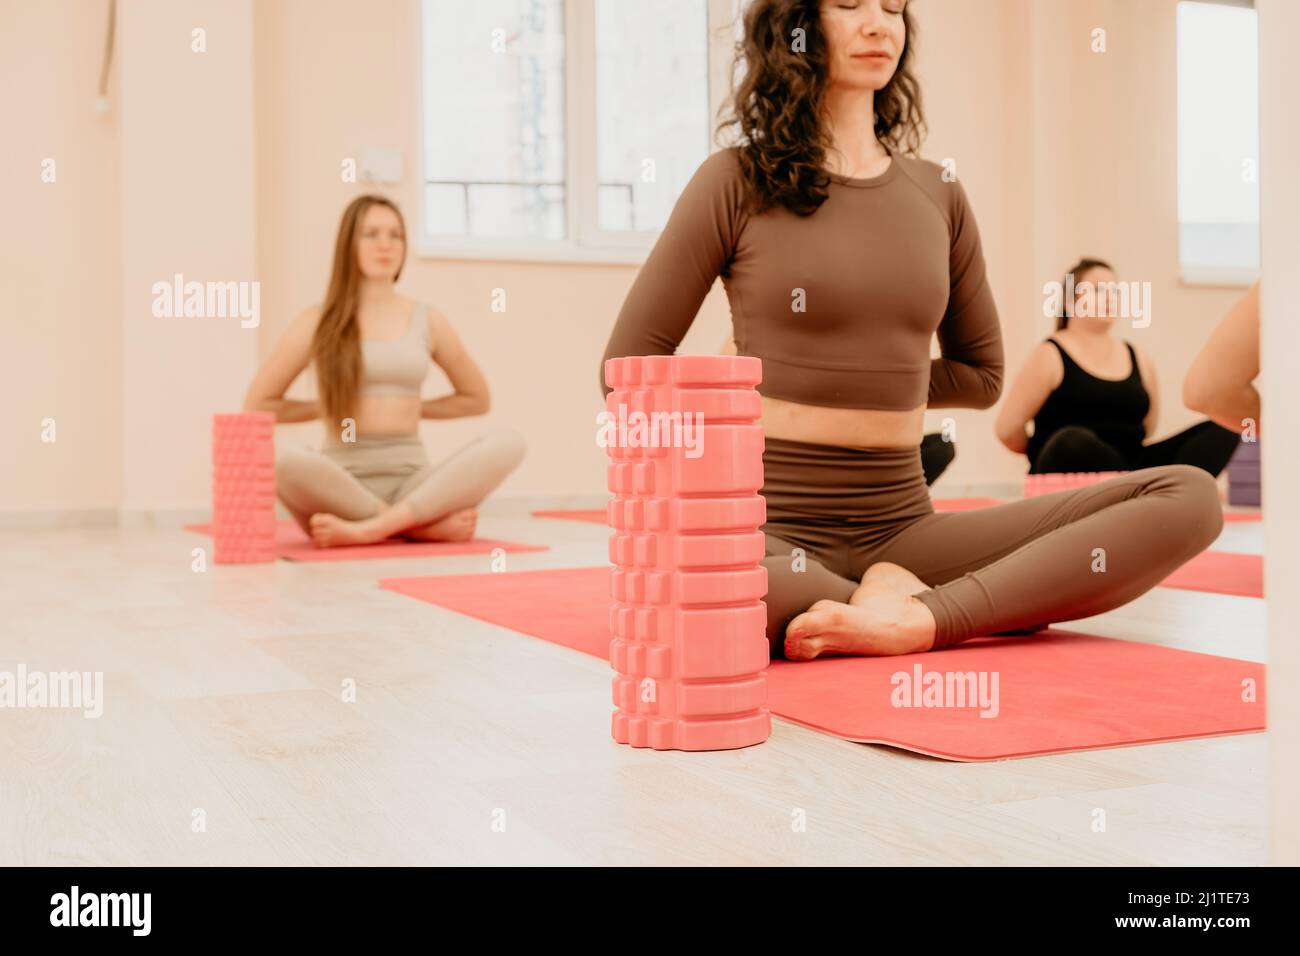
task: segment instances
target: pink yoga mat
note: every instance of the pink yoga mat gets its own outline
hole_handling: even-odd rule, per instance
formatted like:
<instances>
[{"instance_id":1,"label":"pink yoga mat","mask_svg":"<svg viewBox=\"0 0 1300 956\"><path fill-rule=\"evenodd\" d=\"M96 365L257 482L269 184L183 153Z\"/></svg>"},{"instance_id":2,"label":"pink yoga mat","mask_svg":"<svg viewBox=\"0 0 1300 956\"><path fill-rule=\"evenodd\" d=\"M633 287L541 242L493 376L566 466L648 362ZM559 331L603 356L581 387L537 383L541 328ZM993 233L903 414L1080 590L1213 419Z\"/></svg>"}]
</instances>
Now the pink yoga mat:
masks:
<instances>
[{"instance_id":1,"label":"pink yoga mat","mask_svg":"<svg viewBox=\"0 0 1300 956\"><path fill-rule=\"evenodd\" d=\"M1239 523L1258 522L1262 521L1262 513L1257 511L1253 512L1249 511L1224 511L1223 516L1226 523Z\"/></svg>"},{"instance_id":2,"label":"pink yoga mat","mask_svg":"<svg viewBox=\"0 0 1300 956\"><path fill-rule=\"evenodd\" d=\"M402 557L447 556L487 553L499 548L508 553L545 552L549 547L492 539L477 538L464 542L418 542L390 540L376 544L327 548L317 548L294 521L277 521L275 548L277 557L297 561L338 561ZM211 526L207 524L186 525L184 529L211 536Z\"/></svg>"},{"instance_id":3,"label":"pink yoga mat","mask_svg":"<svg viewBox=\"0 0 1300 956\"><path fill-rule=\"evenodd\" d=\"M829 658L806 663L773 662L766 674L771 712L792 721L849 740L890 745L951 760L982 761L1256 731L1265 729L1264 666L1256 663L1049 628L1038 636L978 638L944 651L890 658ZM379 583L384 588L605 659L609 650L609 568L595 568L386 579ZM932 680L969 672L984 680L992 702L993 674L997 674L997 716L980 717L981 707L926 707L925 688ZM1242 685L1249 678L1258 690L1256 702L1244 703Z\"/></svg>"},{"instance_id":4,"label":"pink yoga mat","mask_svg":"<svg viewBox=\"0 0 1300 956\"><path fill-rule=\"evenodd\" d=\"M1263 557L1259 555L1212 551L1205 551L1190 560L1162 582L1161 586L1166 587L1231 595L1263 598Z\"/></svg>"}]
</instances>

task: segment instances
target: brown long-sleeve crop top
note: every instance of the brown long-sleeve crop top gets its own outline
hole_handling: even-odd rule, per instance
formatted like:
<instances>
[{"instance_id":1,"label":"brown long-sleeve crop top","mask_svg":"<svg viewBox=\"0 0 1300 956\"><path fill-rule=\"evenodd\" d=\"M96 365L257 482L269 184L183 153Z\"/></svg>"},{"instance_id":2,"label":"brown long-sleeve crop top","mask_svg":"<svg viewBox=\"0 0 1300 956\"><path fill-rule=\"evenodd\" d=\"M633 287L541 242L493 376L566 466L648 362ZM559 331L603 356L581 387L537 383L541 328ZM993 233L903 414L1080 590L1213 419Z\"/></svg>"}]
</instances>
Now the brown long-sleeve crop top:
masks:
<instances>
[{"instance_id":1,"label":"brown long-sleeve crop top","mask_svg":"<svg viewBox=\"0 0 1300 956\"><path fill-rule=\"evenodd\" d=\"M762 395L816 406L902 410L919 406L988 408L997 400L1003 378L1003 351L997 314L987 279L977 227L960 183L944 181L938 164L894 155L886 172L870 180L831 175L828 199L806 218L780 207L756 215L745 212L745 186L734 148L716 152L703 162L681 194L667 224L626 297L603 357L674 353L716 278L721 276L730 303L737 352L763 360ZM937 332L942 358L930 359L930 337Z\"/></svg>"}]
</instances>

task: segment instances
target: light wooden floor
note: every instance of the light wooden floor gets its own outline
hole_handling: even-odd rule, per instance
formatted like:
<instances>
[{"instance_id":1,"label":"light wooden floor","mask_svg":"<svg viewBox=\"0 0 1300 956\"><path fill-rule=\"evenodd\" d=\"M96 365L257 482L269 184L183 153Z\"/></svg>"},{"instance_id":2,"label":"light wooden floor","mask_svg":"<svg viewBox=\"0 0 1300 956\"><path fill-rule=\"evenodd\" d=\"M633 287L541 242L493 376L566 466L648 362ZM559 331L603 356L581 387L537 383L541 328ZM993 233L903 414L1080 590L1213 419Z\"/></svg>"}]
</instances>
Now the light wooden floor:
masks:
<instances>
[{"instance_id":1,"label":"light wooden floor","mask_svg":"<svg viewBox=\"0 0 1300 956\"><path fill-rule=\"evenodd\" d=\"M592 658L376 588L380 576L488 571L486 557L191 569L191 550L205 541L183 531L68 530L0 533L0 670L103 670L106 702L101 720L50 710L0 710L0 864L501 864L1265 864L1265 737L1255 734L987 764L955 764L843 741L777 720L767 744L735 753L654 753L619 747L608 738L610 671ZM1264 659L1265 627L1262 601L1159 589L1118 611L1071 625L1075 629L1256 660ZM600 526L522 517L486 518L484 535L552 544L551 552L508 556L511 570L603 564L606 532ZM1218 548L1259 553L1262 526L1228 525ZM345 680L356 681L356 703L341 701ZM1093 832L1094 810L1105 811L1106 832Z\"/></svg>"}]
</instances>

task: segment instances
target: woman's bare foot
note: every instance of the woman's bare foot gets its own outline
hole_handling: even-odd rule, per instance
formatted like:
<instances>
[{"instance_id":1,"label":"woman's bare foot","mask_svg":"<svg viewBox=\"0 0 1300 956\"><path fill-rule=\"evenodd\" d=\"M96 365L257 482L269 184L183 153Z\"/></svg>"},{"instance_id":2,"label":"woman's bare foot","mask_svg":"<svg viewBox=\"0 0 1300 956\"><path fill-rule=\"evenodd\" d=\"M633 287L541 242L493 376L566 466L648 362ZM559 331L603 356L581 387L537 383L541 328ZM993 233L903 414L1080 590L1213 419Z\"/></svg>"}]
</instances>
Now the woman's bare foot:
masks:
<instances>
[{"instance_id":1,"label":"woman's bare foot","mask_svg":"<svg viewBox=\"0 0 1300 956\"><path fill-rule=\"evenodd\" d=\"M811 660L823 654L882 656L917 653L930 650L936 633L934 618L924 604L909 595L899 593L882 586L874 586L868 591L855 593L851 605L822 599L791 621L786 628L784 649L786 658L793 661Z\"/></svg>"},{"instance_id":2,"label":"woman's bare foot","mask_svg":"<svg viewBox=\"0 0 1300 956\"><path fill-rule=\"evenodd\" d=\"M408 529L401 534L408 539L419 541L467 541L473 538L476 528L477 512L473 507L453 512L435 522Z\"/></svg>"},{"instance_id":3,"label":"woman's bare foot","mask_svg":"<svg viewBox=\"0 0 1300 956\"><path fill-rule=\"evenodd\" d=\"M859 591L865 589L870 590L878 586L906 595L914 595L930 588L919 577L901 566L890 562L878 562L871 565L862 576ZM849 603L857 603L852 597Z\"/></svg>"},{"instance_id":4,"label":"woman's bare foot","mask_svg":"<svg viewBox=\"0 0 1300 956\"><path fill-rule=\"evenodd\" d=\"M791 621L786 630L785 653L789 660L810 660L824 653L868 655L888 655L913 653L931 649L934 637L934 620L928 609L912 596L929 588L921 579L901 566L888 562L876 562L864 572L859 586L847 604L826 600L820 601Z\"/></svg>"},{"instance_id":5,"label":"woman's bare foot","mask_svg":"<svg viewBox=\"0 0 1300 956\"><path fill-rule=\"evenodd\" d=\"M378 527L375 519L349 520L327 513L315 513L309 519L310 534L317 547L329 547L370 544L381 540L386 536Z\"/></svg>"}]
</instances>

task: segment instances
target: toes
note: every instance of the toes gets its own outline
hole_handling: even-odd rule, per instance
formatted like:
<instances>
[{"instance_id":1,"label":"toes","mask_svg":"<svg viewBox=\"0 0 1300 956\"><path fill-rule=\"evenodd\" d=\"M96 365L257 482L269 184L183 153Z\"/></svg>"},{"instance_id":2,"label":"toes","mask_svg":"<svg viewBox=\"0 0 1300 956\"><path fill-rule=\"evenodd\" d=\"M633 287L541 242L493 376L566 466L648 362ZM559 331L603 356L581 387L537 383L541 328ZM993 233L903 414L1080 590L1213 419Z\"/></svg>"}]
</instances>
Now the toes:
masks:
<instances>
[{"instance_id":1,"label":"toes","mask_svg":"<svg viewBox=\"0 0 1300 956\"><path fill-rule=\"evenodd\" d=\"M814 639L819 635L832 629L840 618L840 613L834 601L819 601L790 621L786 629L787 650L791 641L799 642Z\"/></svg>"},{"instance_id":2,"label":"toes","mask_svg":"<svg viewBox=\"0 0 1300 956\"><path fill-rule=\"evenodd\" d=\"M841 606L835 601L824 599L816 602L807 610L794 618L787 629L787 633L793 631L798 636L804 636L817 633L833 627L841 618Z\"/></svg>"},{"instance_id":3,"label":"toes","mask_svg":"<svg viewBox=\"0 0 1300 956\"><path fill-rule=\"evenodd\" d=\"M811 637L801 638L792 636L787 633L784 643L785 659L793 661L803 661L815 659L822 651L824 641L819 637Z\"/></svg>"}]
</instances>

